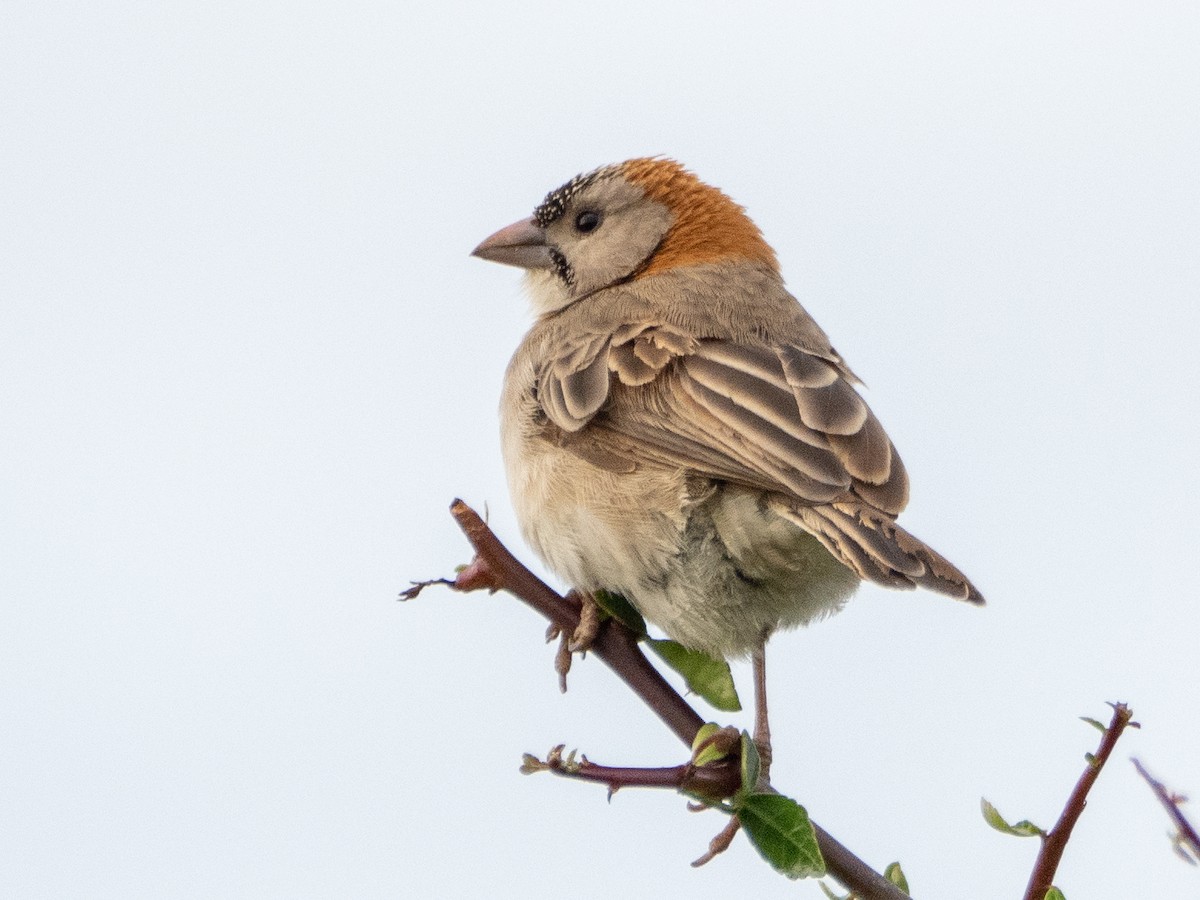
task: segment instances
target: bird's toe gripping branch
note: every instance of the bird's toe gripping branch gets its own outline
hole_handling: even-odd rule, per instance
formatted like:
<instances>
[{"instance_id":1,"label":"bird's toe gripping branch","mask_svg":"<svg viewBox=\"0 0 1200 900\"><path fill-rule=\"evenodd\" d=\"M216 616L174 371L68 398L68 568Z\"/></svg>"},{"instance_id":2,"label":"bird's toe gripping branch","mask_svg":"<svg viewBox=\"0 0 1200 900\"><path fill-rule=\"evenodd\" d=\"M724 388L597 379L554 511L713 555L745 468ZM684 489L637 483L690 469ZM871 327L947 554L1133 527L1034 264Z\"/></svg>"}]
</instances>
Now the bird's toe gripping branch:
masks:
<instances>
[{"instance_id":1,"label":"bird's toe gripping branch","mask_svg":"<svg viewBox=\"0 0 1200 900\"><path fill-rule=\"evenodd\" d=\"M554 667L559 677L560 692L566 693L567 687L567 676L571 668L574 653L584 657L597 638L603 619L603 612L591 593L572 591L566 595L566 600L576 605L580 623L568 634L557 623L551 623L546 632L547 642L559 639L559 646L555 656Z\"/></svg>"}]
</instances>

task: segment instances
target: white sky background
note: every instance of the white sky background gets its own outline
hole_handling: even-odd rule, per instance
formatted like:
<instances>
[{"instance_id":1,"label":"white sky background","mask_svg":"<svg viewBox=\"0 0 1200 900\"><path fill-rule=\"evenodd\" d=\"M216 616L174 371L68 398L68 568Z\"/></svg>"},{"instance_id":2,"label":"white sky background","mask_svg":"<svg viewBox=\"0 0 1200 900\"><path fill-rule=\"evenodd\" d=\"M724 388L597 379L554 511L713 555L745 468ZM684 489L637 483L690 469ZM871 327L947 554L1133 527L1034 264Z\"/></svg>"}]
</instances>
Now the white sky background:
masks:
<instances>
[{"instance_id":1,"label":"white sky background","mask_svg":"<svg viewBox=\"0 0 1200 900\"><path fill-rule=\"evenodd\" d=\"M687 866L724 822L669 793L621 792L516 773L521 754L564 742L610 764L673 765L685 751L597 660L577 664L567 696L558 695L541 621L509 598L430 591L408 606L394 601L409 579L447 575L471 553L445 510L455 495L474 503L523 557L500 468L495 409L503 368L528 320L516 272L468 258L470 248L578 171L640 154L669 153L746 205L779 253L789 283L859 374L913 476L913 502L901 521L963 567L991 601L985 610L865 586L843 615L771 645L776 784L873 865L900 859L922 900L1020 897L1037 847L990 831L977 812L983 794L1009 816L1051 825L1098 735L1076 717L1107 718L1106 700L1128 700L1145 727L1123 739L1075 834L1057 880L1070 899L1196 896L1200 874L1170 853L1167 818L1127 761L1134 753L1174 788L1200 796L1197 418L1200 377L1200 15L1192 3L759 4L71 3L9 2L0 11L0 893L7 897L399 897L822 896L771 873L744 841L702 871Z\"/></svg>"}]
</instances>

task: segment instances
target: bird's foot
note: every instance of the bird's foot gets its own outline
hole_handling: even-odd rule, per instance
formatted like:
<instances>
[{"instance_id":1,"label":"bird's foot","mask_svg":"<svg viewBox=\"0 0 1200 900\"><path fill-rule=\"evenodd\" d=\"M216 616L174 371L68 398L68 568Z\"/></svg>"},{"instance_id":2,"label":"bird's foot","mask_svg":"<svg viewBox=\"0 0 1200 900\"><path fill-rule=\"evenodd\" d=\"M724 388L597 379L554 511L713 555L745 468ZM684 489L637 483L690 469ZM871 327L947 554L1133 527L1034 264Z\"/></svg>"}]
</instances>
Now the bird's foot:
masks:
<instances>
[{"instance_id":1,"label":"bird's foot","mask_svg":"<svg viewBox=\"0 0 1200 900\"><path fill-rule=\"evenodd\" d=\"M765 646L770 632L764 632L762 642L752 655L752 663L755 691L755 724L753 738L759 757L759 785L765 787L770 785L770 771L773 754L768 710L765 663Z\"/></svg>"},{"instance_id":2,"label":"bird's foot","mask_svg":"<svg viewBox=\"0 0 1200 900\"><path fill-rule=\"evenodd\" d=\"M769 732L765 738L756 735L753 741L758 752L760 766L759 771L758 788L765 788L770 786L770 771L772 759L772 749Z\"/></svg>"},{"instance_id":3,"label":"bird's foot","mask_svg":"<svg viewBox=\"0 0 1200 900\"><path fill-rule=\"evenodd\" d=\"M554 667L559 679L560 691L565 693L567 689L567 676L571 668L574 653L579 653L582 657L592 645L598 633L602 621L600 608L590 593L572 591L566 596L579 604L580 622L573 632L568 636L559 626L552 624L547 628L546 636L547 642L558 639L559 645L555 655Z\"/></svg>"},{"instance_id":4,"label":"bird's foot","mask_svg":"<svg viewBox=\"0 0 1200 900\"><path fill-rule=\"evenodd\" d=\"M558 640L559 644L554 657L554 669L558 676L560 691L565 693L567 689L567 676L572 666L572 654L569 647L570 639L561 629L558 625L552 623L546 629L546 639L547 643Z\"/></svg>"},{"instance_id":5,"label":"bird's foot","mask_svg":"<svg viewBox=\"0 0 1200 900\"><path fill-rule=\"evenodd\" d=\"M590 649L598 634L601 624L601 609L591 593L585 592L572 591L568 596L578 601L580 605L580 622L573 633L568 644L570 651L579 653L583 655Z\"/></svg>"}]
</instances>

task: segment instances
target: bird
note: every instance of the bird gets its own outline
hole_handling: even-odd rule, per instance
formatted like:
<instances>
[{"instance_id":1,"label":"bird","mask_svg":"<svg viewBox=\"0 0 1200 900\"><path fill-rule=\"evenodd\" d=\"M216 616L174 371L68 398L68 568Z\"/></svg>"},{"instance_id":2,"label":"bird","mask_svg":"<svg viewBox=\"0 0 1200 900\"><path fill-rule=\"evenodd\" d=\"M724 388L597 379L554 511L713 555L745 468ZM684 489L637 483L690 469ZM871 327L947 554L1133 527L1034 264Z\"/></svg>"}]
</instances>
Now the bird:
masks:
<instances>
[{"instance_id":1,"label":"bird","mask_svg":"<svg viewBox=\"0 0 1200 900\"><path fill-rule=\"evenodd\" d=\"M835 614L863 581L898 589L922 587L977 605L984 597L957 567L895 522L909 499L909 477L894 445L858 390L862 385L818 324L786 287L776 254L741 205L673 159L658 156L632 159L578 175L547 194L530 216L492 234L472 251L475 257L522 268L534 320L507 367L500 402L501 443L509 489L522 536L550 570L585 597L602 590L622 595L670 638L690 649L724 659L752 658L757 692L755 738L769 755L764 646L772 634Z\"/></svg>"}]
</instances>

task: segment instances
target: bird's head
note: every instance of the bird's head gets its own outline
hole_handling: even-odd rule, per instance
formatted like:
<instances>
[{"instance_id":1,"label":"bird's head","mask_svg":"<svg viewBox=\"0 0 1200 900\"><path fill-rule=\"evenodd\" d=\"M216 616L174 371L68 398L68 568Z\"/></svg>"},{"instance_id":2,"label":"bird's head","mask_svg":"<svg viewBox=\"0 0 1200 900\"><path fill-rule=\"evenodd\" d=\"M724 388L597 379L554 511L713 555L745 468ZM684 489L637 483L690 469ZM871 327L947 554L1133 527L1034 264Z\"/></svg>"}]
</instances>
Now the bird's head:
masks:
<instances>
[{"instance_id":1,"label":"bird's head","mask_svg":"<svg viewBox=\"0 0 1200 900\"><path fill-rule=\"evenodd\" d=\"M706 184L674 160L662 158L638 158L579 175L548 194L530 218L501 229L476 247L472 255L528 270L536 312L549 314L603 288L685 267L740 260L779 271L774 252L742 208L718 189Z\"/></svg>"}]
</instances>

